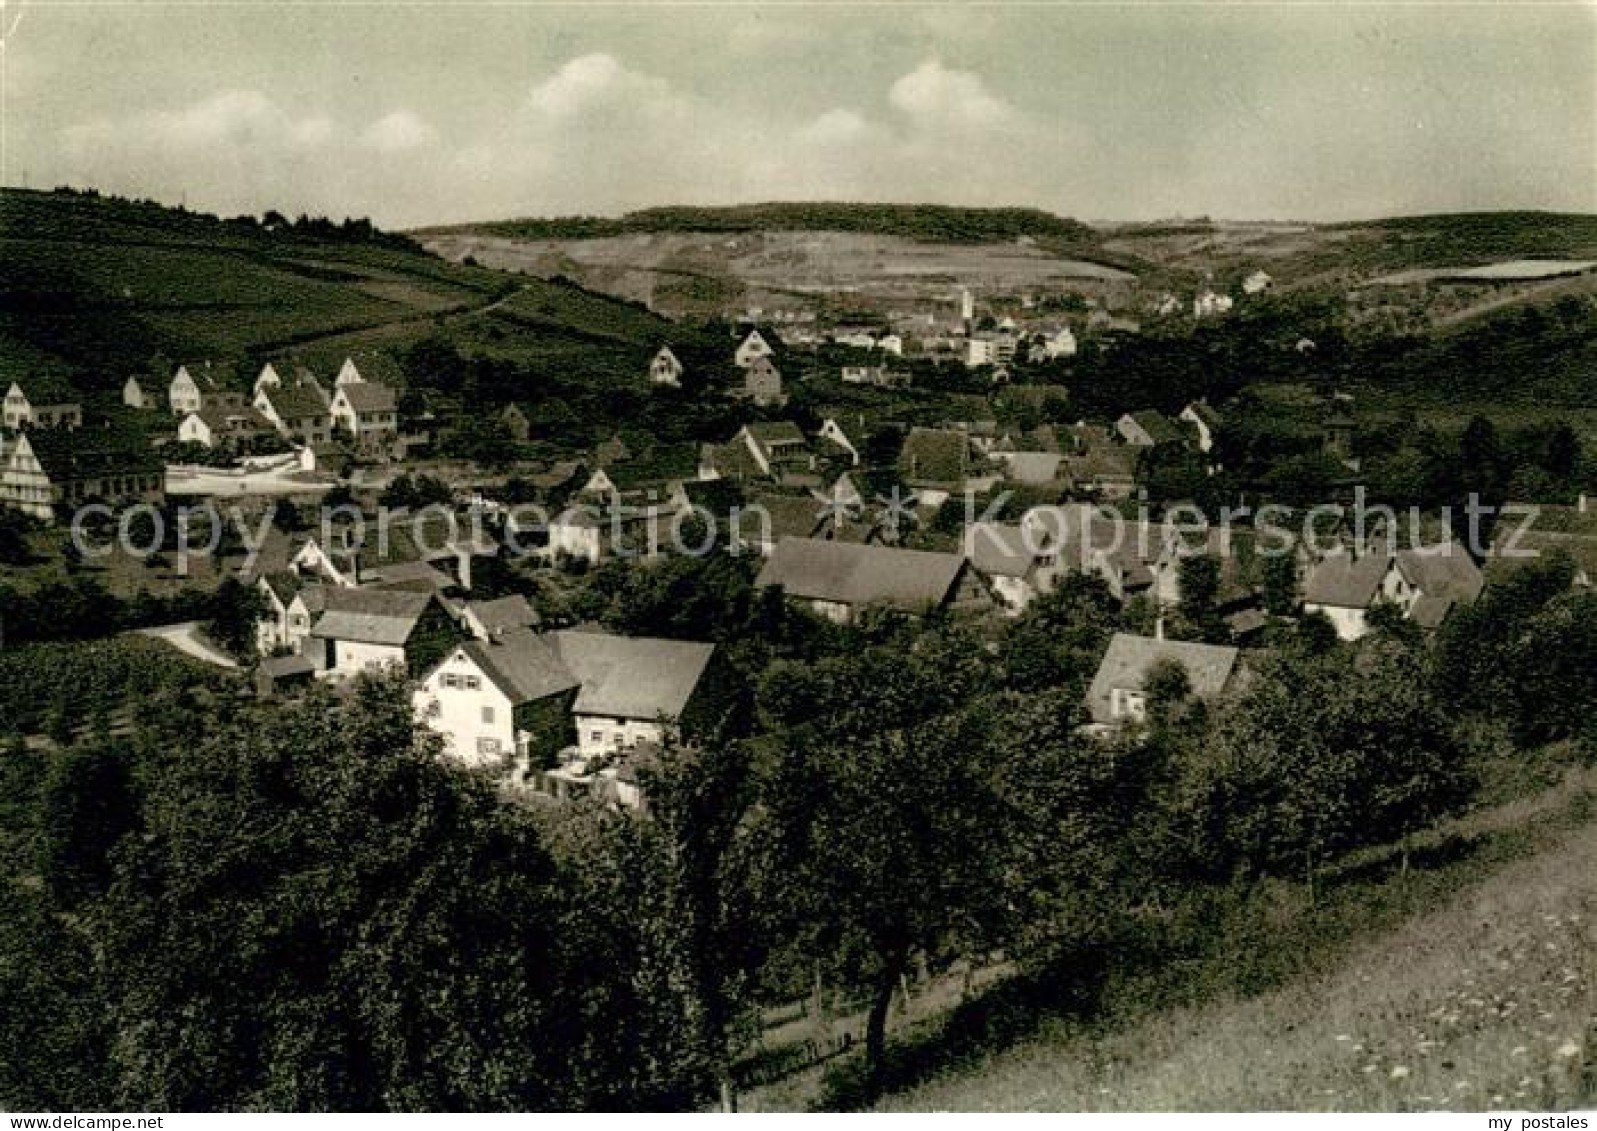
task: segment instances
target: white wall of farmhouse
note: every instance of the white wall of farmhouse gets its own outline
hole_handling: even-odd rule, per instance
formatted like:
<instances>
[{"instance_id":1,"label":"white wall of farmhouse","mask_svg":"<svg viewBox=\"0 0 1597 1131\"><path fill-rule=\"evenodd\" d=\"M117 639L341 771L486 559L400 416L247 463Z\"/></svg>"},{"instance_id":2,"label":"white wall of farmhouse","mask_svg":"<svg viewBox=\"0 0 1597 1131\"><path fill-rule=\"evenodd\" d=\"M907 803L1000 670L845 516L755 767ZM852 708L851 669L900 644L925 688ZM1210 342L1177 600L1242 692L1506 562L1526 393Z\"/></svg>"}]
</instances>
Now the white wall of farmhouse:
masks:
<instances>
[{"instance_id":1,"label":"white wall of farmhouse","mask_svg":"<svg viewBox=\"0 0 1597 1131\"><path fill-rule=\"evenodd\" d=\"M516 753L516 742L513 705L510 700L461 649L457 649L424 680L413 695L413 702L418 717L444 737L446 753L471 766L499 766L505 756Z\"/></svg>"}]
</instances>

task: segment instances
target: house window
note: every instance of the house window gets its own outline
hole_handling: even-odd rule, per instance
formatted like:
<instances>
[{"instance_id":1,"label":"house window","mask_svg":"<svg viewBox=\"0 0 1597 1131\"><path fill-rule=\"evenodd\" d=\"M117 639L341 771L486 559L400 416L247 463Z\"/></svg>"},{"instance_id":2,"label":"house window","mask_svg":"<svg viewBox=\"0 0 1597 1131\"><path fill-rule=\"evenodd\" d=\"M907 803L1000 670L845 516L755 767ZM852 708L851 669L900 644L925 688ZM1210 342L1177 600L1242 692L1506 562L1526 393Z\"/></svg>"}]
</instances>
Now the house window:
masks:
<instances>
[{"instance_id":1,"label":"house window","mask_svg":"<svg viewBox=\"0 0 1597 1131\"><path fill-rule=\"evenodd\" d=\"M457 689L460 685L460 678L452 674L444 674L442 677L442 686L449 689Z\"/></svg>"},{"instance_id":2,"label":"house window","mask_svg":"<svg viewBox=\"0 0 1597 1131\"><path fill-rule=\"evenodd\" d=\"M481 710L482 722L486 724L493 724L495 721L495 708L491 705L484 705Z\"/></svg>"},{"instance_id":3,"label":"house window","mask_svg":"<svg viewBox=\"0 0 1597 1131\"><path fill-rule=\"evenodd\" d=\"M603 739L603 730L595 730L590 732L590 742L597 744L602 743Z\"/></svg>"},{"instance_id":4,"label":"house window","mask_svg":"<svg viewBox=\"0 0 1597 1131\"><path fill-rule=\"evenodd\" d=\"M466 675L461 677L462 685L465 689L474 691L480 689L480 680L477 676L471 675Z\"/></svg>"},{"instance_id":5,"label":"house window","mask_svg":"<svg viewBox=\"0 0 1597 1131\"><path fill-rule=\"evenodd\" d=\"M479 754L490 755L498 755L501 751L501 747L499 739L490 737L482 737L477 740L477 750Z\"/></svg>"},{"instance_id":6,"label":"house window","mask_svg":"<svg viewBox=\"0 0 1597 1131\"><path fill-rule=\"evenodd\" d=\"M438 718L441 714L441 704L438 700L434 699L429 701L426 712L427 718Z\"/></svg>"}]
</instances>

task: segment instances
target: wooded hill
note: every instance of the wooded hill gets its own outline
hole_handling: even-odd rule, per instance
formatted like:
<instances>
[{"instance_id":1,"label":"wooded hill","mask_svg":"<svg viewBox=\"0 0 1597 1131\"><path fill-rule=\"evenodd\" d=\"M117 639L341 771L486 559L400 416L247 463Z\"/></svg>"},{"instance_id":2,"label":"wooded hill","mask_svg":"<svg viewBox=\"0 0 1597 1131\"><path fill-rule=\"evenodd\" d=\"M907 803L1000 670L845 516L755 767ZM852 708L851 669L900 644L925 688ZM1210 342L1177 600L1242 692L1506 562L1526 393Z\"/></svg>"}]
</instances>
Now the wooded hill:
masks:
<instances>
[{"instance_id":1,"label":"wooded hill","mask_svg":"<svg viewBox=\"0 0 1597 1131\"><path fill-rule=\"evenodd\" d=\"M708 207L671 206L632 211L618 218L580 217L512 219L431 230L471 230L513 238L536 239L598 238L625 234L679 232L832 231L888 235L929 242L977 243L1010 241L1023 237L1046 241L1052 246L1074 245L1084 252L1099 250L1099 239L1088 225L1035 208L978 208L923 204L797 202Z\"/></svg>"}]
</instances>

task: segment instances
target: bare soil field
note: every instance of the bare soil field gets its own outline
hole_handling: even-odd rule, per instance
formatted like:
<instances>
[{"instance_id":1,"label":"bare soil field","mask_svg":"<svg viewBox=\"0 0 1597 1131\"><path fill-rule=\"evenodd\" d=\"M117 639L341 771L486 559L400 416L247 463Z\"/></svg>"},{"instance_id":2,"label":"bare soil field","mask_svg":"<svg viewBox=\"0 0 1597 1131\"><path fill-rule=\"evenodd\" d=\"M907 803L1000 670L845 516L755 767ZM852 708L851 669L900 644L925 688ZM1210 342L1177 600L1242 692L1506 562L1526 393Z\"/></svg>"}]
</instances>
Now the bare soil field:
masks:
<instances>
[{"instance_id":1,"label":"bare soil field","mask_svg":"<svg viewBox=\"0 0 1597 1131\"><path fill-rule=\"evenodd\" d=\"M832 232L778 231L746 234L641 234L578 240L522 240L460 232L431 233L423 240L428 249L457 262L469 256L480 264L547 277L564 274L590 286L672 313L697 312L692 281L706 281L706 298L725 299L728 284L752 292L799 297L832 293L954 295L959 285L980 289L1064 289L1133 283L1135 275L1106 265L1056 256L1032 242L981 245L925 243L894 236Z\"/></svg>"}]
</instances>

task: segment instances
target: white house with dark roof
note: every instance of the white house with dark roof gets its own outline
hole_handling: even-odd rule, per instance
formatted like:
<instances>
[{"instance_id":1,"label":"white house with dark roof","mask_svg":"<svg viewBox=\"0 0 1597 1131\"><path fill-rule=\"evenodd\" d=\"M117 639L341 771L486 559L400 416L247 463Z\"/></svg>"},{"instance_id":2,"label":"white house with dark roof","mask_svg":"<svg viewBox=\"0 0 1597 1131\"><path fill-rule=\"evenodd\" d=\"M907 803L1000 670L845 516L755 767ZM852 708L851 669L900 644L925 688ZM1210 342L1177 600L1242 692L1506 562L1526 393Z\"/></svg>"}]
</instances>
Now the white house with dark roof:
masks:
<instances>
[{"instance_id":1,"label":"white house with dark roof","mask_svg":"<svg viewBox=\"0 0 1597 1131\"><path fill-rule=\"evenodd\" d=\"M398 435L397 397L391 387L368 381L358 380L337 385L330 404L329 412L335 426L343 429L361 445L369 447L390 441ZM345 375L341 369L340 380Z\"/></svg>"},{"instance_id":2,"label":"white house with dark roof","mask_svg":"<svg viewBox=\"0 0 1597 1131\"><path fill-rule=\"evenodd\" d=\"M315 448L330 443L332 436L332 422L329 399L319 384L312 380L296 380L292 383L262 385L256 389L253 406L282 435L307 447Z\"/></svg>"},{"instance_id":3,"label":"white house with dark roof","mask_svg":"<svg viewBox=\"0 0 1597 1131\"><path fill-rule=\"evenodd\" d=\"M734 352L734 362L739 368L747 369L758 360L771 357L775 350L757 329L752 328Z\"/></svg>"},{"instance_id":4,"label":"white house with dark roof","mask_svg":"<svg viewBox=\"0 0 1597 1131\"><path fill-rule=\"evenodd\" d=\"M679 389L685 371L682 364L670 347L662 345L651 360L649 368L649 380L651 384Z\"/></svg>"},{"instance_id":5,"label":"white house with dark roof","mask_svg":"<svg viewBox=\"0 0 1597 1131\"><path fill-rule=\"evenodd\" d=\"M1239 650L1233 647L1116 633L1112 638L1087 693L1087 704L1093 723L1105 727L1117 727L1145 721L1147 714L1146 679L1162 661L1177 664L1186 674L1191 696L1209 702L1221 696L1230 687L1238 669Z\"/></svg>"},{"instance_id":6,"label":"white house with dark roof","mask_svg":"<svg viewBox=\"0 0 1597 1131\"><path fill-rule=\"evenodd\" d=\"M616 762L641 746L661 744L672 737L701 684L714 652L714 644L568 630L541 634L525 629L486 640L471 639L458 644L422 677L412 699L419 718L444 737L447 753L472 765L499 768L559 757L566 781L589 779L606 770L613 781Z\"/></svg>"},{"instance_id":7,"label":"white house with dark roof","mask_svg":"<svg viewBox=\"0 0 1597 1131\"><path fill-rule=\"evenodd\" d=\"M539 616L520 593L491 600L466 602L461 609L462 625L478 640L491 640L509 633L535 627L539 624Z\"/></svg>"},{"instance_id":8,"label":"white house with dark roof","mask_svg":"<svg viewBox=\"0 0 1597 1131\"><path fill-rule=\"evenodd\" d=\"M6 428L16 431L26 427L41 428L80 428L83 420L81 400L68 386L58 381L43 379L10 382L0 409L0 420Z\"/></svg>"},{"instance_id":9,"label":"white house with dark roof","mask_svg":"<svg viewBox=\"0 0 1597 1131\"><path fill-rule=\"evenodd\" d=\"M1479 595L1484 585L1483 573L1462 546L1454 541L1400 550L1392 558L1381 583L1381 597L1398 605L1407 617L1426 629L1435 629L1456 606L1473 602Z\"/></svg>"},{"instance_id":10,"label":"white house with dark roof","mask_svg":"<svg viewBox=\"0 0 1597 1131\"><path fill-rule=\"evenodd\" d=\"M150 404L148 397L141 383L136 375L130 375L123 384L121 395L123 404L127 407L140 410L147 408Z\"/></svg>"},{"instance_id":11,"label":"white house with dark roof","mask_svg":"<svg viewBox=\"0 0 1597 1131\"><path fill-rule=\"evenodd\" d=\"M317 662L319 674L325 677L344 677L395 667L406 668L414 656L410 646L430 628L454 630L455 622L434 591L364 587L346 588L333 586L323 591L324 610L310 631L303 650Z\"/></svg>"},{"instance_id":12,"label":"white house with dark roof","mask_svg":"<svg viewBox=\"0 0 1597 1131\"><path fill-rule=\"evenodd\" d=\"M1344 640L1358 639L1369 631L1367 616L1369 610L1379 597L1390 566L1391 556L1385 553L1358 553L1340 548L1325 555L1309 572L1305 582L1303 609L1308 613L1320 612L1330 619L1339 637Z\"/></svg>"},{"instance_id":13,"label":"white house with dark roof","mask_svg":"<svg viewBox=\"0 0 1597 1131\"><path fill-rule=\"evenodd\" d=\"M1057 568L1056 550L1046 529L1019 525L978 522L966 528L963 544L964 555L974 568L986 581L1011 615L1018 615L1038 596L1052 588Z\"/></svg>"}]
</instances>

